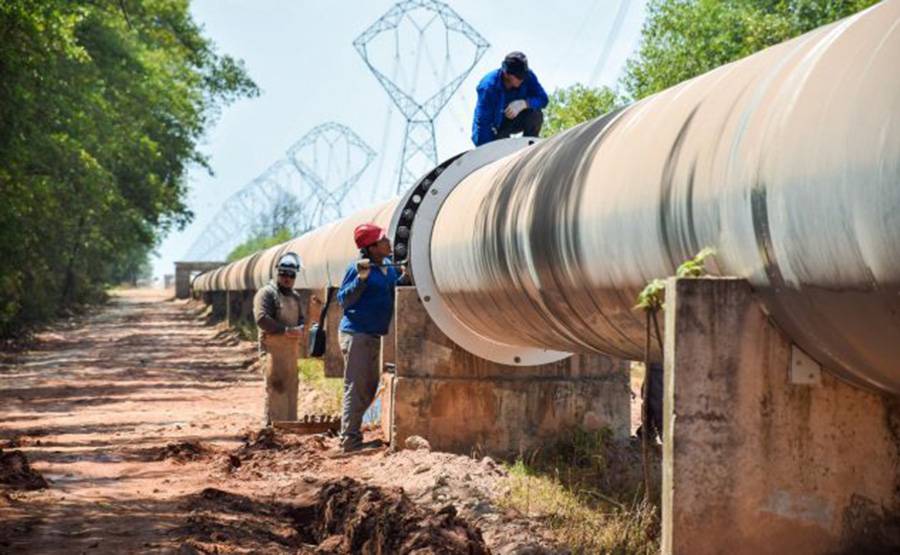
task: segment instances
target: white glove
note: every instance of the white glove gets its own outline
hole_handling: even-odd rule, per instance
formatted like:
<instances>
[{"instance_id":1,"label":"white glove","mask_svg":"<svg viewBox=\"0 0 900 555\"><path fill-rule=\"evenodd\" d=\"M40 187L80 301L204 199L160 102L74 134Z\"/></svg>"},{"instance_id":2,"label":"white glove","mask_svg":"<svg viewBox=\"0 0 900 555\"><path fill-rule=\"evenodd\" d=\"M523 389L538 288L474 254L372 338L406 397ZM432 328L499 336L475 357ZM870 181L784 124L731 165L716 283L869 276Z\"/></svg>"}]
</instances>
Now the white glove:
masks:
<instances>
[{"instance_id":1,"label":"white glove","mask_svg":"<svg viewBox=\"0 0 900 555\"><path fill-rule=\"evenodd\" d=\"M371 260L364 258L356 261L356 267L359 279L365 281L368 277L371 270Z\"/></svg>"},{"instance_id":2,"label":"white glove","mask_svg":"<svg viewBox=\"0 0 900 555\"><path fill-rule=\"evenodd\" d=\"M525 100L519 99L521 100L514 100L508 104L505 110L505 114L506 118L510 119L514 119L518 116L520 112L528 108L528 104Z\"/></svg>"},{"instance_id":3,"label":"white glove","mask_svg":"<svg viewBox=\"0 0 900 555\"><path fill-rule=\"evenodd\" d=\"M291 337L298 337L302 335L303 326L301 325L299 326L287 327L285 331L285 335Z\"/></svg>"}]
</instances>

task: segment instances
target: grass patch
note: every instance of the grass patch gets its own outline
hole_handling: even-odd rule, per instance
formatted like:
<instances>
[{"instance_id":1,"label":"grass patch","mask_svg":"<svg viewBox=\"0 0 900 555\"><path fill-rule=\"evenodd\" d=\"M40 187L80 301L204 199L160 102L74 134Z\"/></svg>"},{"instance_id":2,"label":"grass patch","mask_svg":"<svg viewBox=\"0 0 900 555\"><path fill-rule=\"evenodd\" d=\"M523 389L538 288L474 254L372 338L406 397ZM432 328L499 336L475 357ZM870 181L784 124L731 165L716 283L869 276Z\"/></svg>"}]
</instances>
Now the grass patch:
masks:
<instances>
[{"instance_id":1,"label":"grass patch","mask_svg":"<svg viewBox=\"0 0 900 555\"><path fill-rule=\"evenodd\" d=\"M257 342L258 338L258 326L251 320L242 318L230 323L231 328L236 331L238 336L241 340Z\"/></svg>"},{"instance_id":2,"label":"grass patch","mask_svg":"<svg viewBox=\"0 0 900 555\"><path fill-rule=\"evenodd\" d=\"M633 391L641 391L642 384L646 373L646 368L643 362L632 361L630 364L630 386Z\"/></svg>"},{"instance_id":3,"label":"grass patch","mask_svg":"<svg viewBox=\"0 0 900 555\"><path fill-rule=\"evenodd\" d=\"M339 414L341 411L343 391L343 379L326 377L324 373L324 360L316 358L306 358L298 360L298 372L300 381L317 391L321 393L322 412L326 414Z\"/></svg>"},{"instance_id":4,"label":"grass patch","mask_svg":"<svg viewBox=\"0 0 900 555\"><path fill-rule=\"evenodd\" d=\"M659 552L659 527L656 507L642 499L642 478L639 443L627 441L614 441L608 431L590 433L576 430L565 435L562 440L548 448L520 458L510 466L506 494L498 501L501 506L546 522L558 540L575 553L596 553L630 555L649 555Z\"/></svg>"}]
</instances>

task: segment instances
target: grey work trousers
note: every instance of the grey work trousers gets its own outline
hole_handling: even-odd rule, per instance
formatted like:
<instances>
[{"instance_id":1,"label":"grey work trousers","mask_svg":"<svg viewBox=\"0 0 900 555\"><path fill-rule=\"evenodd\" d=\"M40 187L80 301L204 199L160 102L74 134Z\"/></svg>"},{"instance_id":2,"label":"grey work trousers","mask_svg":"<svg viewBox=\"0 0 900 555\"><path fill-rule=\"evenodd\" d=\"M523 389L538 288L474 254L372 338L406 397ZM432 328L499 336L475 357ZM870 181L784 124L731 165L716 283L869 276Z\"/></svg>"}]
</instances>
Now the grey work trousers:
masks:
<instances>
[{"instance_id":1,"label":"grey work trousers","mask_svg":"<svg viewBox=\"0 0 900 555\"><path fill-rule=\"evenodd\" d=\"M496 134L496 139L500 139L507 138L516 133L522 132L524 137L539 137L543 122L543 114L541 110L528 108L523 110L513 119L504 118Z\"/></svg>"},{"instance_id":2,"label":"grey work trousers","mask_svg":"<svg viewBox=\"0 0 900 555\"><path fill-rule=\"evenodd\" d=\"M380 360L381 336L365 334L351 334L340 332L340 344L344 362L344 386L341 431L341 442L343 446L355 446L362 443L361 423L364 414L376 395L380 378Z\"/></svg>"},{"instance_id":3,"label":"grey work trousers","mask_svg":"<svg viewBox=\"0 0 900 555\"><path fill-rule=\"evenodd\" d=\"M299 377L297 367L297 361L299 357L299 338L293 338L282 335L265 336L266 353L263 360L263 368L265 379L265 424L269 425L276 421L295 421L297 417L297 412Z\"/></svg>"}]
</instances>

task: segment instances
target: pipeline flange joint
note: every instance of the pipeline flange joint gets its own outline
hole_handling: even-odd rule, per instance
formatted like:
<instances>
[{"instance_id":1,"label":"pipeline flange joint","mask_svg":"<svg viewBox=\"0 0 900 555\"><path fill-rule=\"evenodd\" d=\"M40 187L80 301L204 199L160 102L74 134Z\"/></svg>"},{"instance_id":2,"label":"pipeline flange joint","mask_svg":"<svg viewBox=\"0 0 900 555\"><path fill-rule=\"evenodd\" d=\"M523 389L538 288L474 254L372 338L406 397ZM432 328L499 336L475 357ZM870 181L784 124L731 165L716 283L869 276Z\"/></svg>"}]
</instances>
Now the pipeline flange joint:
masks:
<instances>
[{"instance_id":1,"label":"pipeline flange joint","mask_svg":"<svg viewBox=\"0 0 900 555\"><path fill-rule=\"evenodd\" d=\"M408 237L403 239L411 272L414 277L417 292L428 314L438 327L455 343L474 355L497 363L515 366L529 366L552 363L569 357L571 353L518 345L501 343L483 336L472 330L456 317L436 286L432 270L430 245L433 227L442 206L457 185L473 172L484 166L538 142L536 138L523 137L495 141L448 160L420 181L404 199L404 209L396 211L395 216L400 222L400 227L391 227L396 239L402 226L407 229ZM415 211L407 214L405 204L414 200ZM399 259L402 255L395 247Z\"/></svg>"},{"instance_id":2,"label":"pipeline flange joint","mask_svg":"<svg viewBox=\"0 0 900 555\"><path fill-rule=\"evenodd\" d=\"M422 177L410 188L404 194L393 213L389 229L389 235L392 239L395 258L398 263L408 263L409 255L409 245L412 225L419 207L435 181L448 166L466 153L464 152L451 157L444 161Z\"/></svg>"}]
</instances>

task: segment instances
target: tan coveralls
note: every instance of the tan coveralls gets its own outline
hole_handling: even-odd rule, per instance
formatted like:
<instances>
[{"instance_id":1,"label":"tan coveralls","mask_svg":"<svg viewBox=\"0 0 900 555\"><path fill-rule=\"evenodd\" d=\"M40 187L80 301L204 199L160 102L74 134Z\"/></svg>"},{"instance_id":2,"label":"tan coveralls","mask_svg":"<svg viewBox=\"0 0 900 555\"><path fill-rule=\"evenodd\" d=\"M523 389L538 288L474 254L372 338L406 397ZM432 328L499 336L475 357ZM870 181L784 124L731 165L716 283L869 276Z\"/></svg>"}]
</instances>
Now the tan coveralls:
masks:
<instances>
[{"instance_id":1,"label":"tan coveralls","mask_svg":"<svg viewBox=\"0 0 900 555\"><path fill-rule=\"evenodd\" d=\"M298 377L297 363L300 352L300 338L287 336L282 333L268 333L260 329L260 347L265 378L265 419L267 425L277 421L293 421L297 419ZM267 314L285 326L295 326L302 321L302 315L299 296L295 293L283 294L273 282L259 290L254 298L254 315L258 321L261 314Z\"/></svg>"}]
</instances>

